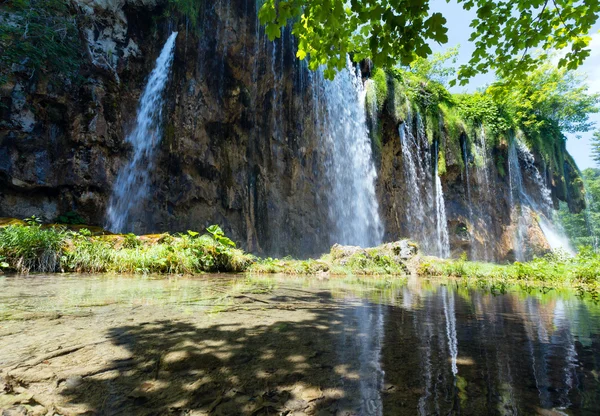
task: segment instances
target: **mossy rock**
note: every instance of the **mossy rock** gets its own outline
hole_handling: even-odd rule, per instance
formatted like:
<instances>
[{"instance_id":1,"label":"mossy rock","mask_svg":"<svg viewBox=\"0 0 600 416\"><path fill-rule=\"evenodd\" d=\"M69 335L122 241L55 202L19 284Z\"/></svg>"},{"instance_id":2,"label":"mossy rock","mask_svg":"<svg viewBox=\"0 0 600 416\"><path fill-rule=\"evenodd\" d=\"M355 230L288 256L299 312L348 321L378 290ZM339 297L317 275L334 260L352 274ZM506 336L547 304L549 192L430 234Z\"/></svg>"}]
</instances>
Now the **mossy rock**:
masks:
<instances>
[{"instance_id":1,"label":"mossy rock","mask_svg":"<svg viewBox=\"0 0 600 416\"><path fill-rule=\"evenodd\" d=\"M66 225L67 229L73 231L77 231L77 232L83 229L86 229L90 231L92 235L97 236L105 235L109 235L113 234L111 232L104 229L102 227L86 225Z\"/></svg>"},{"instance_id":2,"label":"mossy rock","mask_svg":"<svg viewBox=\"0 0 600 416\"><path fill-rule=\"evenodd\" d=\"M9 226L14 225L24 226L27 225L25 221L19 219L13 218L0 218L0 228Z\"/></svg>"},{"instance_id":3,"label":"mossy rock","mask_svg":"<svg viewBox=\"0 0 600 416\"><path fill-rule=\"evenodd\" d=\"M148 245L153 245L167 243L167 244L173 242L176 238L167 233L162 233L160 234L155 234L139 235L139 239L143 244Z\"/></svg>"}]
</instances>

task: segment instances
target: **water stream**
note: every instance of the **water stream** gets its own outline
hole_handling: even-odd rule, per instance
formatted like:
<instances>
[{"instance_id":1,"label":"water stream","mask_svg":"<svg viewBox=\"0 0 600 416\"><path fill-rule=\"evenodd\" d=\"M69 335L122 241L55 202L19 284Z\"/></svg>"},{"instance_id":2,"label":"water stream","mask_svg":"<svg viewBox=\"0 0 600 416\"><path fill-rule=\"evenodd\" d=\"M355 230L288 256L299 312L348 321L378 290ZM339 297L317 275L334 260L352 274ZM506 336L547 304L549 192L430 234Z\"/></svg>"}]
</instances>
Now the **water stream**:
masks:
<instances>
[{"instance_id":1,"label":"water stream","mask_svg":"<svg viewBox=\"0 0 600 416\"><path fill-rule=\"evenodd\" d=\"M322 123L324 143L329 152L329 161L326 166L327 179L332 183L332 190L329 196L329 214L335 229L331 231L332 242L366 247L378 245L382 242L383 232L375 186L377 175L372 157L371 143L368 132L365 104L365 92L359 69L353 67L349 59L347 67L338 73L333 81L323 80L323 103L324 107Z\"/></svg>"},{"instance_id":2,"label":"water stream","mask_svg":"<svg viewBox=\"0 0 600 416\"><path fill-rule=\"evenodd\" d=\"M560 251L568 255L573 255L574 251L571 247L567 237L553 220L555 214L551 197L551 192L536 167L534 157L526 146L520 143L515 139L510 142L508 154L510 193L511 221L515 228L513 243L516 261L526 260L528 256L525 248L529 224L536 219L551 249L555 251ZM524 183L524 174L528 175L528 179L533 182L534 189L539 190L539 196L530 195Z\"/></svg>"},{"instance_id":3,"label":"water stream","mask_svg":"<svg viewBox=\"0 0 600 416\"><path fill-rule=\"evenodd\" d=\"M134 211L140 207L146 199L149 188L149 173L153 170L154 158L154 153L162 138L163 128L164 91L168 80L174 56L177 32L173 32L167 40L148 79L146 86L139 101L135 126L132 132L126 137L126 141L132 145L133 155L129 161L120 171L115 182L106 215L106 228L114 232L123 232L134 231Z\"/></svg>"},{"instance_id":4,"label":"water stream","mask_svg":"<svg viewBox=\"0 0 600 416\"><path fill-rule=\"evenodd\" d=\"M444 196L440 177L438 171L438 144L436 140L433 145L433 157L420 115L416 113L416 129L413 128L413 116L410 111L405 122L399 125L398 129L401 146L404 177L406 182L407 196L405 210L409 237L419 242L423 250L428 254L436 255L443 258L448 257L450 253L448 228Z\"/></svg>"}]
</instances>

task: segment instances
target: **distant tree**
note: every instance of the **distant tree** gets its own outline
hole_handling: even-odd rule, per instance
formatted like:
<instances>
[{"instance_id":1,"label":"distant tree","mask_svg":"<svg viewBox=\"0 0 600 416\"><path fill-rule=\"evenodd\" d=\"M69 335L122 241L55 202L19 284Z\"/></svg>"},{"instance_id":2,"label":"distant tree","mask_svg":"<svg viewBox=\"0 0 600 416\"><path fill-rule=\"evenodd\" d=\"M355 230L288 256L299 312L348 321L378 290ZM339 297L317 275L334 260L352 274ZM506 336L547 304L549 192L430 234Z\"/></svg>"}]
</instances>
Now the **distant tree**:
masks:
<instances>
[{"instance_id":1,"label":"distant tree","mask_svg":"<svg viewBox=\"0 0 600 416\"><path fill-rule=\"evenodd\" d=\"M597 248L598 243L600 243L600 169L585 169L582 174L587 195L586 197L587 207L586 211L576 214L570 212L566 204L561 204L558 214L561 223L567 235L575 247L586 246L591 246Z\"/></svg>"},{"instance_id":2,"label":"distant tree","mask_svg":"<svg viewBox=\"0 0 600 416\"><path fill-rule=\"evenodd\" d=\"M446 52L436 52L429 58L425 58L417 57L410 65L410 71L418 75L446 86L448 83L449 78L454 77L457 70L455 66L459 52L459 46L448 49Z\"/></svg>"},{"instance_id":3,"label":"distant tree","mask_svg":"<svg viewBox=\"0 0 600 416\"><path fill-rule=\"evenodd\" d=\"M596 163L600 168L600 129L593 134L593 135L591 139L592 157Z\"/></svg>"}]
</instances>

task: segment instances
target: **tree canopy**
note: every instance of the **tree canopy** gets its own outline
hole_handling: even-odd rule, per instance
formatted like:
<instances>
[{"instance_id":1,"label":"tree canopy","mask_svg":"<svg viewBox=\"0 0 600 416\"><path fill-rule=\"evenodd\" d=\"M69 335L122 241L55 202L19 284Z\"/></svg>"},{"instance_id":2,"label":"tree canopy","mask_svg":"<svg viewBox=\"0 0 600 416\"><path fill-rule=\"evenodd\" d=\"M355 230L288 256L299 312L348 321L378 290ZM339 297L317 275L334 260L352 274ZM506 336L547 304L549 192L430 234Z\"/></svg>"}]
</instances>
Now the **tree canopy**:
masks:
<instances>
[{"instance_id":1,"label":"tree canopy","mask_svg":"<svg viewBox=\"0 0 600 416\"><path fill-rule=\"evenodd\" d=\"M500 101L513 109L515 119L526 128L537 131L550 127L556 127L563 133L577 133L590 131L595 125L588 116L599 112L600 94L590 93L585 77L565 68L558 68L550 61L545 61L538 67L514 82L504 79L491 86L489 90Z\"/></svg>"},{"instance_id":2,"label":"tree canopy","mask_svg":"<svg viewBox=\"0 0 600 416\"><path fill-rule=\"evenodd\" d=\"M272 40L280 36L280 28L293 21L293 33L298 39L297 56L301 59L309 58L309 68L314 69L324 65L326 77L333 78L336 72L345 66L347 53L356 61L369 58L378 66L389 67L399 64L407 67L418 57L424 58L432 54L431 42L448 43L446 19L442 14L433 10L431 0L266 0L259 12L260 21L266 25L266 33ZM474 43L475 49L468 64L460 66L457 76L461 85L465 85L473 76L493 70L502 78L519 78L547 59L549 51L558 50L565 52L559 63L560 68L576 69L589 55L590 32L600 13L600 0L571 1L567 0L456 0L464 10L476 10L476 17L469 23L472 30L470 41Z\"/></svg>"}]
</instances>

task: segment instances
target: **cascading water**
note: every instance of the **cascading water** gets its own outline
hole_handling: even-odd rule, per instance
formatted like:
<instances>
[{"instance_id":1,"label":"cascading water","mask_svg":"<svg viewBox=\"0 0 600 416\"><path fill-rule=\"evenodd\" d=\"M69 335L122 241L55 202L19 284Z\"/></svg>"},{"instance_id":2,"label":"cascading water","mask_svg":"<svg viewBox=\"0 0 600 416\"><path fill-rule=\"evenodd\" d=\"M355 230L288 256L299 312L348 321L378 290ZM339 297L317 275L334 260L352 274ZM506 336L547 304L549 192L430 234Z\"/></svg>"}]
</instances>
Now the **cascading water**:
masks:
<instances>
[{"instance_id":1,"label":"cascading water","mask_svg":"<svg viewBox=\"0 0 600 416\"><path fill-rule=\"evenodd\" d=\"M432 161L429 145L420 116L416 116L417 128L414 134L411 124L413 115L409 112L406 121L398 127L402 151L403 169L408 191L406 208L407 226L410 237L420 242L425 252L442 257L449 257L449 238L444 198L441 181L438 171L438 143L434 144L434 157Z\"/></svg>"},{"instance_id":2,"label":"cascading water","mask_svg":"<svg viewBox=\"0 0 600 416\"><path fill-rule=\"evenodd\" d=\"M445 203L441 181L438 171L438 159L439 155L438 148L438 143L436 140L435 145L435 155L434 166L435 176L436 218L437 242L438 246L437 249L440 257L444 258L449 257L450 253L449 246L449 235L447 225L447 218L446 214Z\"/></svg>"},{"instance_id":3,"label":"cascading water","mask_svg":"<svg viewBox=\"0 0 600 416\"><path fill-rule=\"evenodd\" d=\"M492 187L490 186L489 167L490 166L487 146L485 129L482 125L478 139L474 142L476 155L475 172L478 184L478 202L479 212L478 217L483 224L493 224L490 207L493 203ZM487 237L483 239L482 246L482 253L477 255L477 258L487 261L493 260L493 256L490 252L490 248L488 243L493 237ZM482 234L486 234L486 226L479 226L479 229Z\"/></svg>"},{"instance_id":4,"label":"cascading water","mask_svg":"<svg viewBox=\"0 0 600 416\"><path fill-rule=\"evenodd\" d=\"M162 128L164 99L163 94L167 82L174 57L175 41L178 33L174 32L169 37L156 61L155 67L150 75L146 86L139 102L135 128L125 139L133 146L133 158L120 170L115 183L107 212L107 229L116 232L122 232L132 230L131 221L132 212L145 200L148 190L149 173L152 169L154 152L162 138Z\"/></svg>"},{"instance_id":5,"label":"cascading water","mask_svg":"<svg viewBox=\"0 0 600 416\"><path fill-rule=\"evenodd\" d=\"M324 138L330 154L330 160L326 167L328 177L332 182L332 192L329 198L329 214L335 229L332 236L333 242L355 245L366 247L381 244L383 236L383 229L379 214L379 208L375 188L377 175L372 158L372 151L366 123L365 100L365 93L359 70L355 70L348 59L348 67L339 72L333 81L324 81L323 89L324 97L324 117L323 124Z\"/></svg>"},{"instance_id":6,"label":"cascading water","mask_svg":"<svg viewBox=\"0 0 600 416\"><path fill-rule=\"evenodd\" d=\"M524 245L527 228L527 224L524 219L523 212L522 197L524 193L523 181L515 140L509 144L508 157L510 191L509 200L511 211L511 222L516 225L516 230L513 236L513 244L515 256L515 260L520 261L525 260L525 250Z\"/></svg>"},{"instance_id":7,"label":"cascading water","mask_svg":"<svg viewBox=\"0 0 600 416\"><path fill-rule=\"evenodd\" d=\"M552 206L551 194L534 163L534 157L527 148L516 140L512 140L509 146L508 156L510 187L510 200L512 223L516 225L516 229L513 241L514 245L515 259L520 262L526 259L526 255L524 246L528 225L527 216L532 217L533 212L537 214L538 223L551 249L558 250L570 255L575 254L566 237L553 223L552 219L554 212ZM540 189L541 202L537 202L526 190L523 180L523 170L521 166L519 154L523 160L526 171L530 173L529 177L533 180L536 189Z\"/></svg>"}]
</instances>

